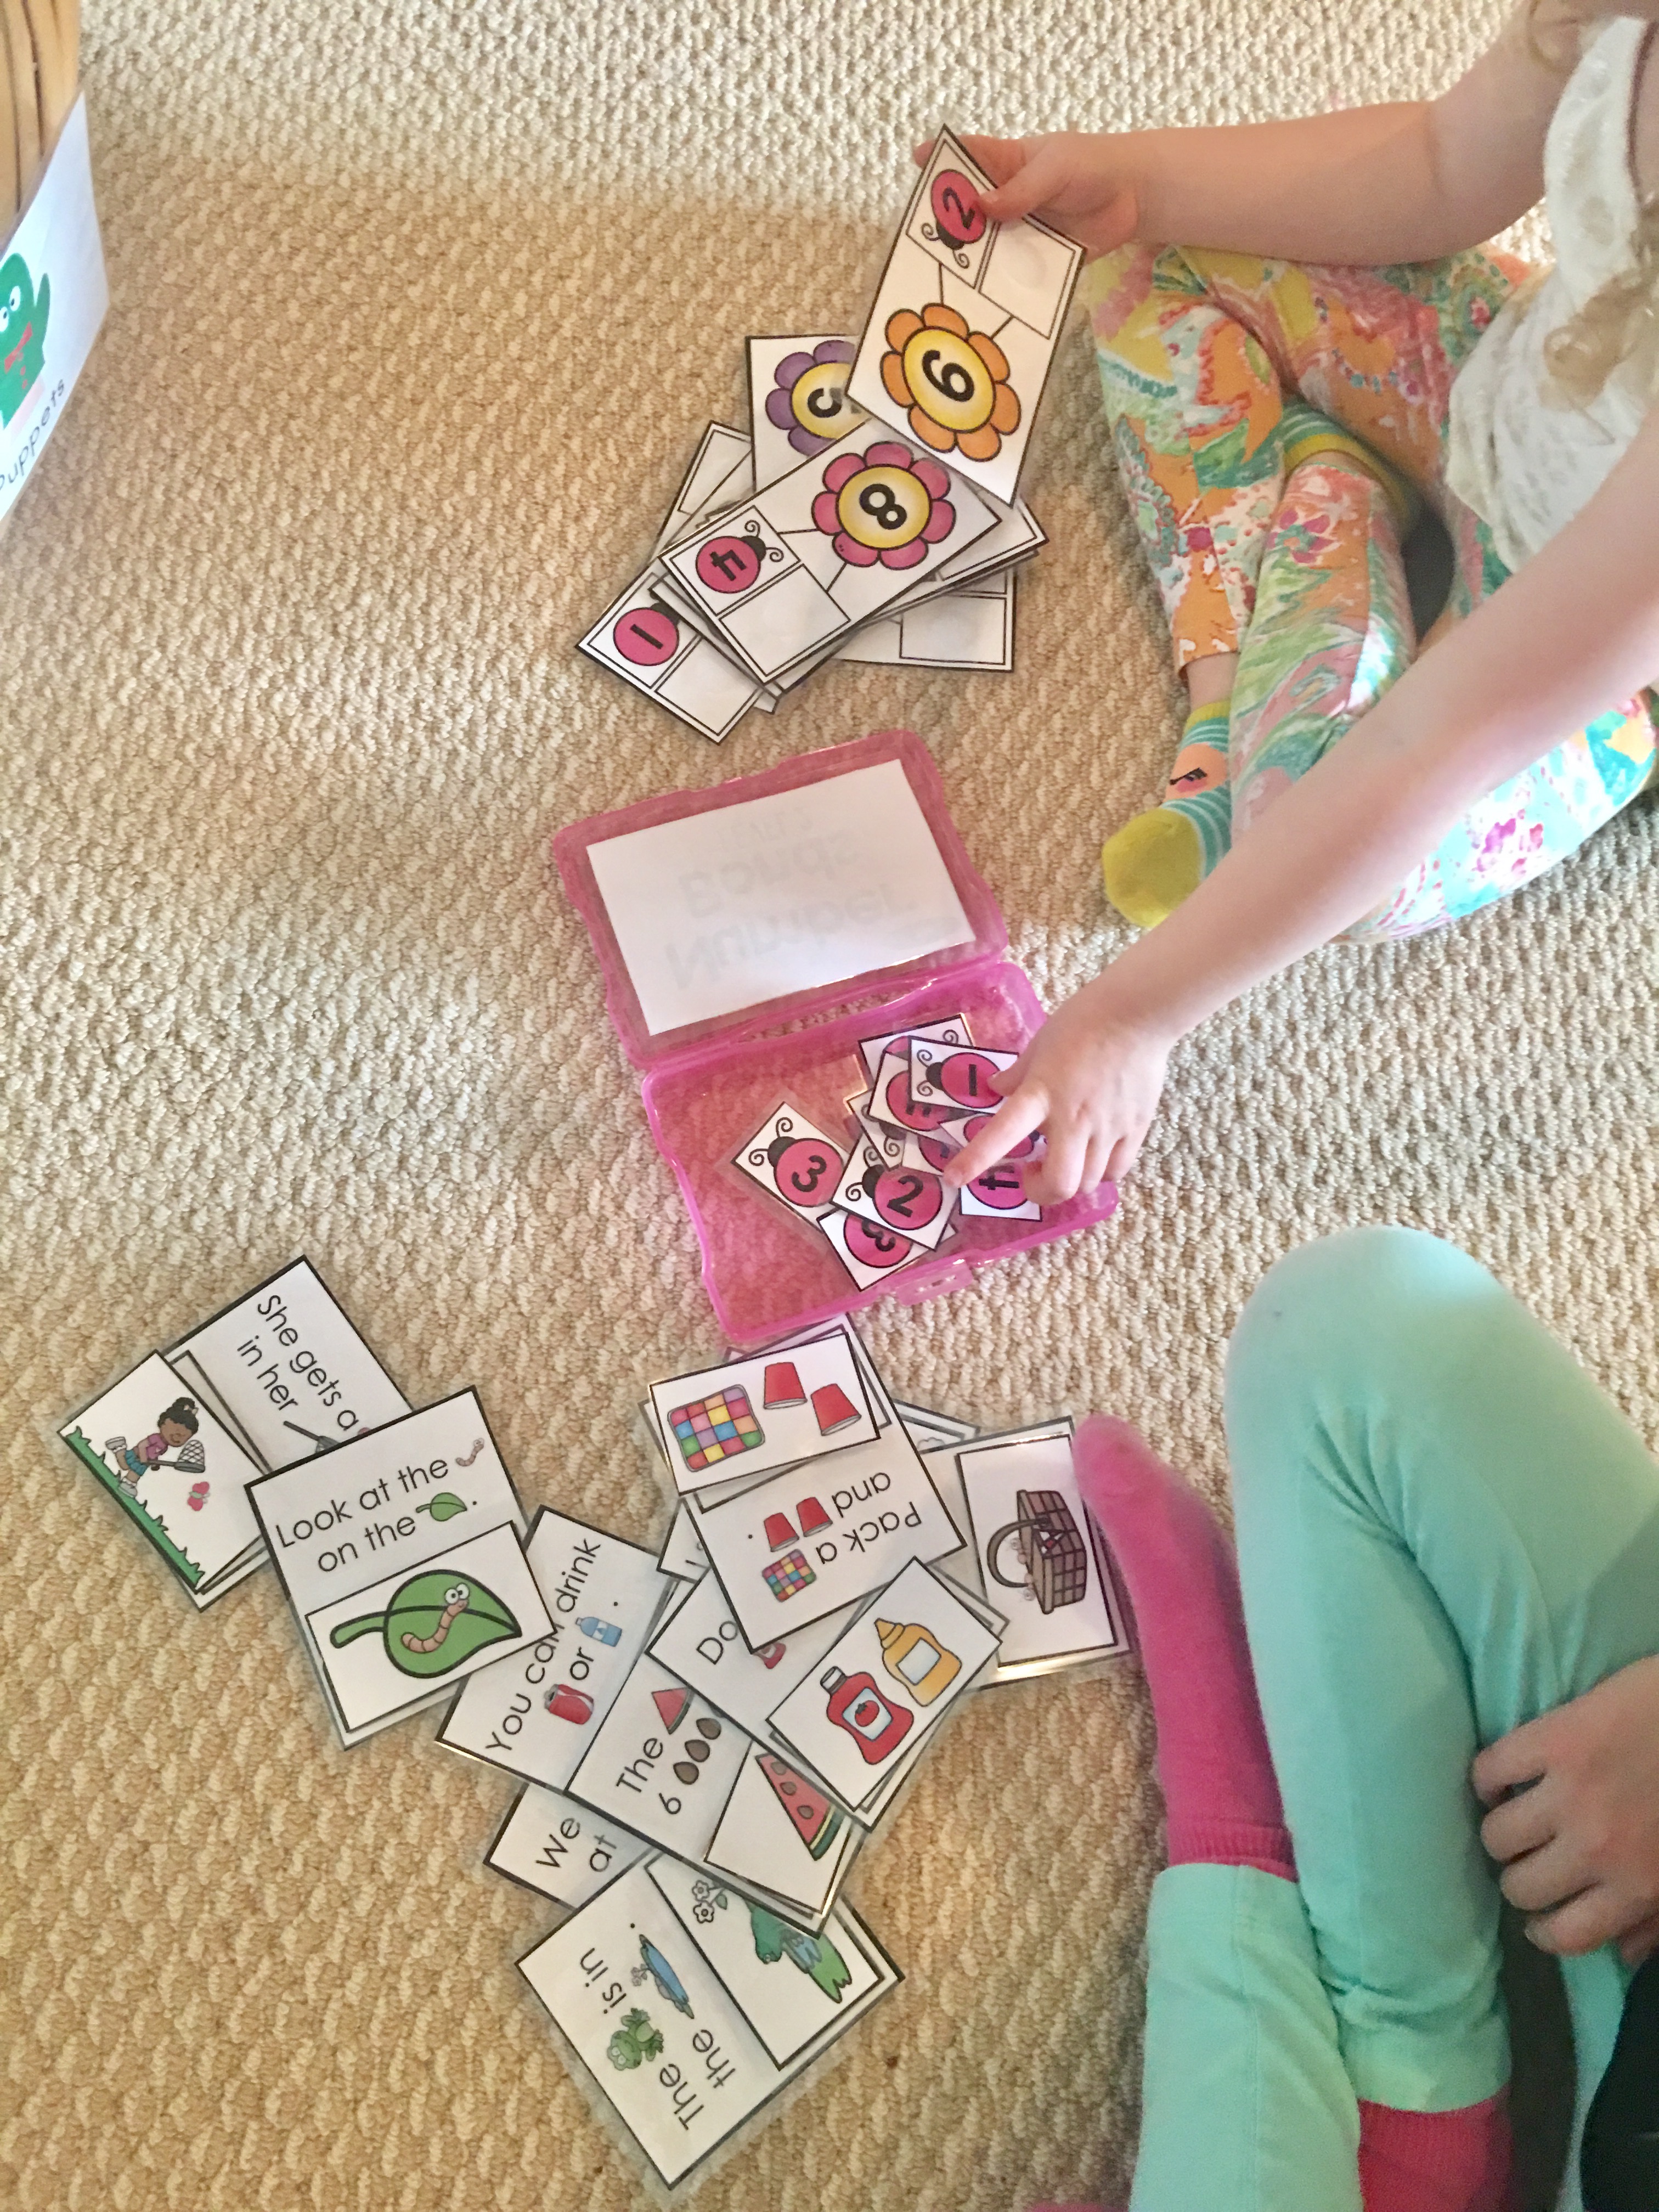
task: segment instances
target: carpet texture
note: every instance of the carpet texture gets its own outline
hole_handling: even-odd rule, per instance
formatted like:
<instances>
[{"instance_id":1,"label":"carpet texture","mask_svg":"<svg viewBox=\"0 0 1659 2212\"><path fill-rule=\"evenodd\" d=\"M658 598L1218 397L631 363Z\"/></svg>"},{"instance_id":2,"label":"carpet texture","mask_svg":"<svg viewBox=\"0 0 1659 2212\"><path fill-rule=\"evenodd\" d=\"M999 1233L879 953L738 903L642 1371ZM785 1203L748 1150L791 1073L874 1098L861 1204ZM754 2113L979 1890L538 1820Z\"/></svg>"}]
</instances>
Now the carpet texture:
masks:
<instances>
[{"instance_id":1,"label":"carpet texture","mask_svg":"<svg viewBox=\"0 0 1659 2212\"><path fill-rule=\"evenodd\" d=\"M390 0L375 10L249 0L89 0L83 63L113 307L84 382L3 541L5 1212L0 1258L5 1474L5 2197L21 2209L616 2212L643 2194L554 2057L512 1962L553 1917L478 1863L509 1783L434 1747L427 1720L340 1753L269 1575L198 1619L49 1431L100 1383L302 1248L316 1260L416 1402L475 1382L524 1493L644 1539L665 1516L630 1420L642 1381L717 1352L689 1228L605 1015L586 939L546 870L546 838L565 820L896 722L922 732L1024 963L1052 1005L1125 942L1098 895L1097 841L1159 790L1176 726L1155 604L1104 443L1084 334L1068 338L1025 487L1054 540L1025 586L1019 672L1004 679L834 667L716 751L572 653L572 642L638 563L702 422L737 415L744 332L835 328L859 314L906 186L906 148L938 116L993 130L1232 119L1436 89L1495 27L1492 8L1237 0L832 4L832 0ZM878 1309L867 1337L895 1390L994 1423L1106 1407L1224 1496L1218 1381L1225 1337L1261 1271L1292 1243L1350 1222L1404 1220L1458 1238L1534 1305L1650 1435L1659 1423L1651 1351L1656 813L1642 807L1521 899L1441 940L1313 957L1191 1041L1118 1220L915 1312ZM1145 1905L1161 1844L1143 1683L1133 1662L1096 1682L1027 1686L976 1700L851 1892L910 1977L830 2075L707 2184L708 2212L983 2212L1125 2190L1135 2136Z\"/></svg>"}]
</instances>

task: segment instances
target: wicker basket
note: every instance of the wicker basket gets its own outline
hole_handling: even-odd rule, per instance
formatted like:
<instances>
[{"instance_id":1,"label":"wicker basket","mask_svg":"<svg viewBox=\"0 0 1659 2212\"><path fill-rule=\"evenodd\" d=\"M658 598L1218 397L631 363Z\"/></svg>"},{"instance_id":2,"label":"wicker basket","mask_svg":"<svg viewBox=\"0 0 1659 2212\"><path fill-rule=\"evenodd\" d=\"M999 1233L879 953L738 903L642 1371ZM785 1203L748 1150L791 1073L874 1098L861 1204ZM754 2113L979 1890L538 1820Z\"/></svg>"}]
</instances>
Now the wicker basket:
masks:
<instances>
[{"instance_id":1,"label":"wicker basket","mask_svg":"<svg viewBox=\"0 0 1659 2212\"><path fill-rule=\"evenodd\" d=\"M0 0L0 240L11 232L75 100L78 80L79 0Z\"/></svg>"}]
</instances>

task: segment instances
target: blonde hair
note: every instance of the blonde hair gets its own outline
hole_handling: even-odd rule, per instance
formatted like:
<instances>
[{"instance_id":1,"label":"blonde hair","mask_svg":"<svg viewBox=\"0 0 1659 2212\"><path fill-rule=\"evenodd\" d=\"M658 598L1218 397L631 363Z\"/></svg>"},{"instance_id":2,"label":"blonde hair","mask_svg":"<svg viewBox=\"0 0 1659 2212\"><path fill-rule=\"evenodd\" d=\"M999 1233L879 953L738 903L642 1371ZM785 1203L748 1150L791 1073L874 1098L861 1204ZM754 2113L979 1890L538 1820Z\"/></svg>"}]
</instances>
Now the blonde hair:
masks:
<instances>
[{"instance_id":1,"label":"blonde hair","mask_svg":"<svg viewBox=\"0 0 1659 2212\"><path fill-rule=\"evenodd\" d=\"M1615 371L1628 364L1639 389L1659 398L1659 191L1638 194L1638 216L1631 240L1629 265L1597 290L1571 320L1553 333L1544 343L1544 359L1562 405L1586 405L1598 397ZM1528 25L1530 45L1539 59L1553 69L1571 59L1584 19L1567 0L1531 0Z\"/></svg>"}]
</instances>

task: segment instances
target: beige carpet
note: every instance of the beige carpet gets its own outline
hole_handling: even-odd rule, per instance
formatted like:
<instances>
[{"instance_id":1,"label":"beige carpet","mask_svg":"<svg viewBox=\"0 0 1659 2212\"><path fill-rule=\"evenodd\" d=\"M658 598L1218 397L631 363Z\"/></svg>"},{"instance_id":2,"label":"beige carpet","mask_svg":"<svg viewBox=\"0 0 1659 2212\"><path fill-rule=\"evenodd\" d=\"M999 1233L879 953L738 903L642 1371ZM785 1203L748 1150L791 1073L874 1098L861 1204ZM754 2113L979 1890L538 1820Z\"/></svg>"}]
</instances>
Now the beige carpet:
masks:
<instances>
[{"instance_id":1,"label":"beige carpet","mask_svg":"<svg viewBox=\"0 0 1659 2212\"><path fill-rule=\"evenodd\" d=\"M434 1747L427 1723L338 1753L269 1577L198 1620L48 1432L93 1388L302 1247L323 1267L416 1401L476 1382L524 1492L643 1538L663 1512L629 1422L642 1380L717 1349L686 1224L604 1012L585 938L545 872L546 837L568 818L897 721L922 732L1040 990L1056 1000L1121 943L1097 894L1096 842L1160 784L1174 709L1152 599L1098 428L1091 364L1074 333L1038 437L1028 489L1054 541L1030 577L1018 673L989 679L834 668L716 752L572 654L571 642L636 563L702 420L735 413L744 331L833 327L857 313L904 187L906 144L936 116L1007 128L1234 118L1437 87L1496 21L1485 6L1117 0L1115 7L814 0L393 0L376 9L261 0L91 0L84 65L114 307L84 384L0 549L3 732L5 1570L5 2089L0 2196L28 2209L614 2212L641 2192L562 2070L511 1963L551 1917L478 1864L508 1783ZM1119 1222L917 1312L878 1311L868 1336L895 1389L990 1421L1114 1407L1223 1493L1217 1380L1228 1329L1263 1267L1294 1243L1350 1221L1408 1220L1459 1238L1528 1298L1651 1435L1659 1421L1651 1346L1656 815L1642 811L1516 903L1441 942L1315 958L1190 1043ZM988 2212L1126 2185L1136 2124L1144 1905L1160 1850L1148 1706L1132 1663L1099 1684L1025 1687L976 1701L853 1892L910 1978L834 2072L708 2184L709 2212Z\"/></svg>"}]
</instances>

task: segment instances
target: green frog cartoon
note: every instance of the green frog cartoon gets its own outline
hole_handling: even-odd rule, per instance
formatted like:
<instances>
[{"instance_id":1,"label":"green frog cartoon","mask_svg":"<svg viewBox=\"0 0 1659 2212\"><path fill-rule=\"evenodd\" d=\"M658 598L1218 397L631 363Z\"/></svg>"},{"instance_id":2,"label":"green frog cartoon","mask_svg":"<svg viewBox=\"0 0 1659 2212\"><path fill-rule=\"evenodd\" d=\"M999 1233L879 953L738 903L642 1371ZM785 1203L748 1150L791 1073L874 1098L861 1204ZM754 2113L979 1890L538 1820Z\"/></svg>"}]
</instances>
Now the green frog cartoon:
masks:
<instances>
[{"instance_id":1,"label":"green frog cartoon","mask_svg":"<svg viewBox=\"0 0 1659 2212\"><path fill-rule=\"evenodd\" d=\"M612 2066L619 2070L633 2070L647 2060L661 2055L665 2040L643 2009L636 2008L627 2013L608 2044L607 2055Z\"/></svg>"},{"instance_id":2,"label":"green frog cartoon","mask_svg":"<svg viewBox=\"0 0 1659 2212\"><path fill-rule=\"evenodd\" d=\"M10 425L41 371L51 300L50 277L42 274L38 296L27 266L21 256L13 253L0 264L0 427Z\"/></svg>"}]
</instances>

